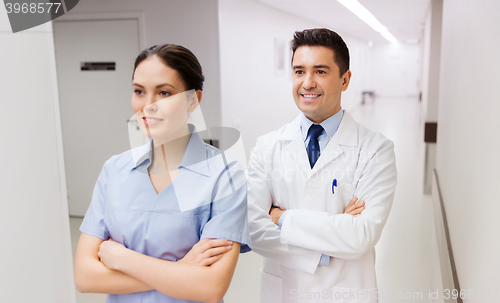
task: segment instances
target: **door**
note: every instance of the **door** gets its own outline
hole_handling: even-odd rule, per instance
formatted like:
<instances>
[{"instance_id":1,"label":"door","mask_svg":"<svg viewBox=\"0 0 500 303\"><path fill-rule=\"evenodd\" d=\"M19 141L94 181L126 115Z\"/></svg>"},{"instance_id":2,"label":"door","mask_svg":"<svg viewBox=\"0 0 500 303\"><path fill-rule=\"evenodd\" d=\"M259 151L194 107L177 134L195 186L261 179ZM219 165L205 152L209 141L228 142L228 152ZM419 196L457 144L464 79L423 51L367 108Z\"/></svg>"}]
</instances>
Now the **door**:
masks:
<instances>
[{"instance_id":1,"label":"door","mask_svg":"<svg viewBox=\"0 0 500 303\"><path fill-rule=\"evenodd\" d=\"M127 122L133 114L130 103L132 94L132 75L134 61L139 52L139 42L138 19L120 19L118 20L98 20L54 21L54 35L58 84L68 198L69 204L69 212L71 216L84 216L89 205L95 183L105 161L113 155L121 153L130 148Z\"/></svg>"}]
</instances>

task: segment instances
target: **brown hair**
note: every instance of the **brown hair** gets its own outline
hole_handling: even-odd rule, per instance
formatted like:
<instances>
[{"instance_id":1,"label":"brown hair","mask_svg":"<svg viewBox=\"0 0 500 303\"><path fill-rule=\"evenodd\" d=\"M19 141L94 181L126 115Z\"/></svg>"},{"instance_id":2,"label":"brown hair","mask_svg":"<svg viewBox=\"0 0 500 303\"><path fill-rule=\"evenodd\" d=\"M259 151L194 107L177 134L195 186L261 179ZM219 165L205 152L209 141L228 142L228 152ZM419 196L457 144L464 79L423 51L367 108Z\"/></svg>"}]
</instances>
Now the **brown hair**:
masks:
<instances>
[{"instance_id":1,"label":"brown hair","mask_svg":"<svg viewBox=\"0 0 500 303\"><path fill-rule=\"evenodd\" d=\"M173 44L162 44L153 46L142 51L135 60L134 69L132 76L133 79L135 71L138 65L147 58L154 55L158 56L166 65L178 72L185 85L187 90L203 90L204 77L202 72L202 68L196 56L188 49L182 46Z\"/></svg>"},{"instance_id":2,"label":"brown hair","mask_svg":"<svg viewBox=\"0 0 500 303\"><path fill-rule=\"evenodd\" d=\"M325 28L316 28L312 29L307 29L303 31L296 31L293 39L291 43L291 48L293 52L292 59L293 62L293 56L297 48L301 46L323 46L331 49L334 53L334 60L340 71L340 78L349 68L349 50L340 35L335 32Z\"/></svg>"}]
</instances>

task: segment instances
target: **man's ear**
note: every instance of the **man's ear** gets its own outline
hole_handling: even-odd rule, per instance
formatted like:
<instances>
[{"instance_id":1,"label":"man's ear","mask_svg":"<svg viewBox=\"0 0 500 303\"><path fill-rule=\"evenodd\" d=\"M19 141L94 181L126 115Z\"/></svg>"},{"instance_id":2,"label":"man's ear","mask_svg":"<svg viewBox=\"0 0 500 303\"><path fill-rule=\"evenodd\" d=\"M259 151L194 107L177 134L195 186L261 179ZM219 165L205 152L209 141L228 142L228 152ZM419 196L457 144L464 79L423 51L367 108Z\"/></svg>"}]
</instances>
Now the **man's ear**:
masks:
<instances>
[{"instance_id":1,"label":"man's ear","mask_svg":"<svg viewBox=\"0 0 500 303\"><path fill-rule=\"evenodd\" d=\"M201 100L202 96L202 91L200 90L196 90L194 94L192 96L189 104L188 111L190 113L192 113L196 108L199 104Z\"/></svg>"},{"instance_id":2,"label":"man's ear","mask_svg":"<svg viewBox=\"0 0 500 303\"><path fill-rule=\"evenodd\" d=\"M348 88L352 74L350 70L347 70L342 77L342 83L341 90L344 91Z\"/></svg>"}]
</instances>

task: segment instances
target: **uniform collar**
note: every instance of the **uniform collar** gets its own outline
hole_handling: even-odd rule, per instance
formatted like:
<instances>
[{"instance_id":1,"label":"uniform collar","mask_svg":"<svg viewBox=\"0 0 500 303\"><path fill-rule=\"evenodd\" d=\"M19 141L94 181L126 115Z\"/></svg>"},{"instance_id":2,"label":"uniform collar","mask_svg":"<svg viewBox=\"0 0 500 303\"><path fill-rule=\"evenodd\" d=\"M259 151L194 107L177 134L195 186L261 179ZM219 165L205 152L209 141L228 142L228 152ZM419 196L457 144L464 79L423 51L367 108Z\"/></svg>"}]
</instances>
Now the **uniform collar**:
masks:
<instances>
[{"instance_id":1,"label":"uniform collar","mask_svg":"<svg viewBox=\"0 0 500 303\"><path fill-rule=\"evenodd\" d=\"M203 140L198 132L194 126L190 124L191 136L190 140L183 158L179 166L190 170L206 176L210 176L210 173L208 159L208 149L207 145Z\"/></svg>"},{"instance_id":2,"label":"uniform collar","mask_svg":"<svg viewBox=\"0 0 500 303\"><path fill-rule=\"evenodd\" d=\"M340 109L338 112L323 121L318 125L321 125L326 132L327 138L331 139L336 132L340 124L344 114L344 110ZM311 126L314 122L310 120L301 112L301 117L300 122L302 138L303 137L305 141L306 136L307 138L308 131Z\"/></svg>"},{"instance_id":3,"label":"uniform collar","mask_svg":"<svg viewBox=\"0 0 500 303\"><path fill-rule=\"evenodd\" d=\"M191 135L184 155L178 168L184 168L206 176L210 176L210 173L208 161L208 151L205 143L193 125L188 124ZM133 164L130 168L130 170L136 169L147 174L147 169L151 163L152 157L153 142L151 138L149 142L144 145L138 147L131 150L133 159Z\"/></svg>"},{"instance_id":4,"label":"uniform collar","mask_svg":"<svg viewBox=\"0 0 500 303\"><path fill-rule=\"evenodd\" d=\"M358 144L358 130L356 121L352 117L347 111L345 111L337 131L334 136L336 136L338 141L339 145L356 147ZM282 134L280 135L279 140L286 141L294 140L299 135L302 139L301 126L302 112L284 129Z\"/></svg>"}]
</instances>

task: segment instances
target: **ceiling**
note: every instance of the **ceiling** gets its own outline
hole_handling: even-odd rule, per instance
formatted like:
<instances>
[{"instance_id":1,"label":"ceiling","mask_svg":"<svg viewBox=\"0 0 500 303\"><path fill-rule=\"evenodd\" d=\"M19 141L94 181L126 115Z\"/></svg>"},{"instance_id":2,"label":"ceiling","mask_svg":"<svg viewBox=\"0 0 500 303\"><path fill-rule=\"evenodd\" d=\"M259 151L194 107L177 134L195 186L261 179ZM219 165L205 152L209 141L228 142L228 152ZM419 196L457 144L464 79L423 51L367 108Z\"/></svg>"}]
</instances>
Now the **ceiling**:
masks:
<instances>
[{"instance_id":1,"label":"ceiling","mask_svg":"<svg viewBox=\"0 0 500 303\"><path fill-rule=\"evenodd\" d=\"M317 23L336 31L340 34L349 35L358 38L367 42L371 41L374 43L387 43L389 42L337 1L335 0L256 0L283 11ZM405 42L409 40L420 40L422 36L427 13L431 0L357 0L367 9L401 42Z\"/></svg>"}]
</instances>

